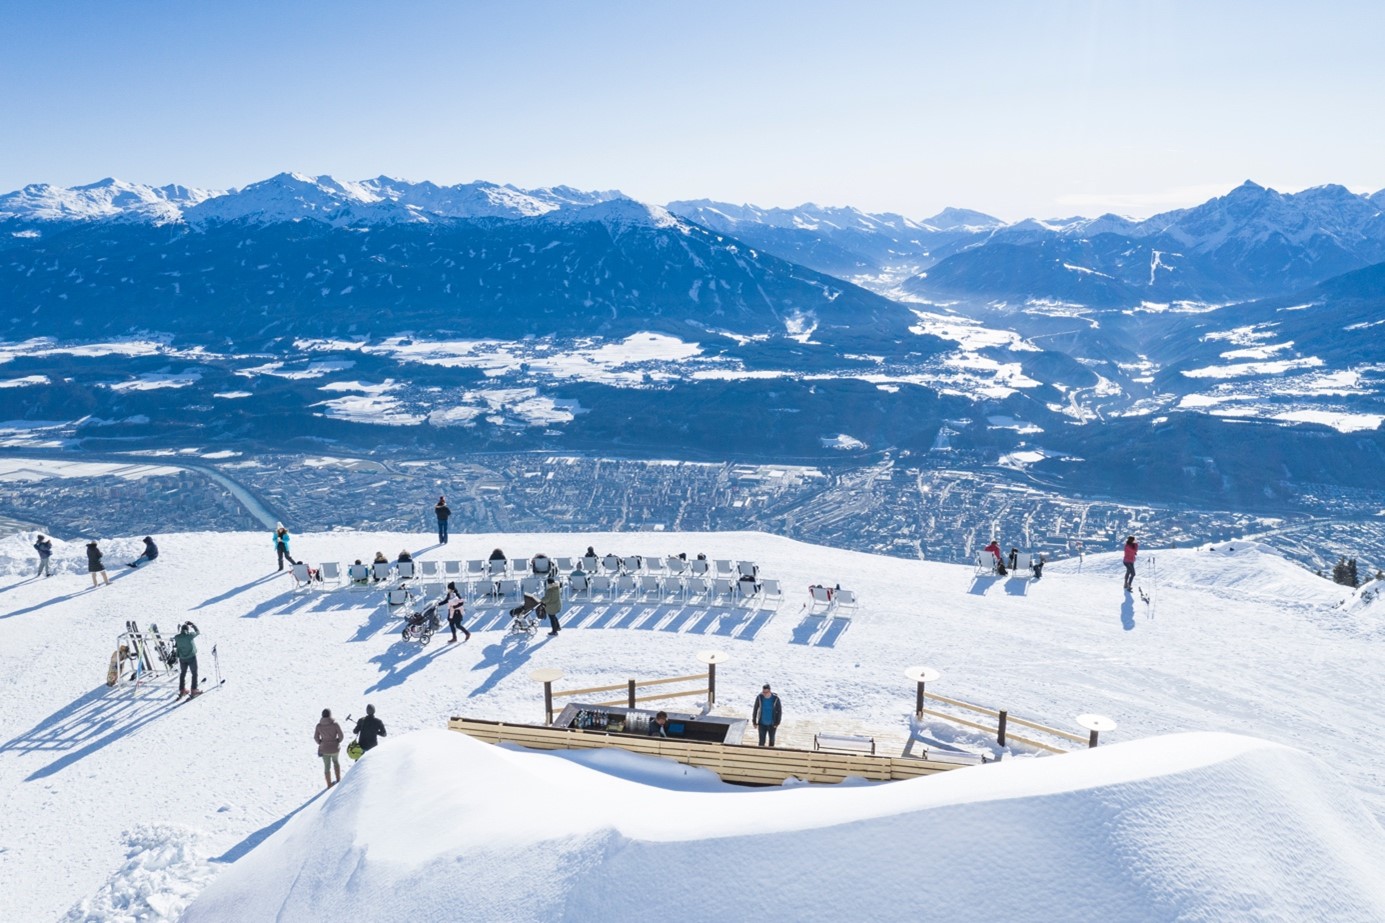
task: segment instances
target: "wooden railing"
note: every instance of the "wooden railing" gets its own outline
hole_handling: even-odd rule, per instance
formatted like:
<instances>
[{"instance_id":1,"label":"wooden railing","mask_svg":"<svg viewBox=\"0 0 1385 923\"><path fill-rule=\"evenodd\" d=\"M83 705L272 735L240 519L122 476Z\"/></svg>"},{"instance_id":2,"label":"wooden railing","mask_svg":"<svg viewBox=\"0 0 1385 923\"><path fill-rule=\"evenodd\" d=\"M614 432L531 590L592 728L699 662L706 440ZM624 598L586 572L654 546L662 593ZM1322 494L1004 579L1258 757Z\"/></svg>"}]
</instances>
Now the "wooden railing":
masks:
<instances>
[{"instance_id":1,"label":"wooden railing","mask_svg":"<svg viewBox=\"0 0 1385 923\"><path fill-rule=\"evenodd\" d=\"M835 783L852 776L878 781L913 778L972 765L938 759L880 756L693 741L570 728L559 728L453 717L447 727L491 744L510 743L537 750L613 748L672 759L684 764L712 770L727 782L754 785L779 785L791 778L818 783Z\"/></svg>"},{"instance_id":2,"label":"wooden railing","mask_svg":"<svg viewBox=\"0 0 1385 923\"><path fill-rule=\"evenodd\" d=\"M546 723L552 724L555 710L554 700L558 698L572 699L576 697L624 690L626 694L622 699L585 703L600 706L624 706L634 709L638 703L693 696L705 696L709 706L715 701L715 667L711 666L708 672L661 679L645 680L630 679L623 683L564 690L552 690L550 681L545 682L545 701ZM699 682L697 687L653 694L640 694L638 690L647 687L690 682Z\"/></svg>"},{"instance_id":3,"label":"wooden railing","mask_svg":"<svg viewBox=\"0 0 1385 923\"><path fill-rule=\"evenodd\" d=\"M1016 725L1041 732L1076 744L1088 744L1090 738L1039 723L1010 715L1008 710L991 708L933 693L920 693L919 717L926 715L938 718L966 727L982 731L995 736L998 744L1004 746L1011 742L1053 753L1067 753L1067 749L1030 738L1010 733L1009 726ZM994 724L985 724L960 717L951 713L926 708L927 698L961 709L980 714L993 719Z\"/></svg>"}]
</instances>

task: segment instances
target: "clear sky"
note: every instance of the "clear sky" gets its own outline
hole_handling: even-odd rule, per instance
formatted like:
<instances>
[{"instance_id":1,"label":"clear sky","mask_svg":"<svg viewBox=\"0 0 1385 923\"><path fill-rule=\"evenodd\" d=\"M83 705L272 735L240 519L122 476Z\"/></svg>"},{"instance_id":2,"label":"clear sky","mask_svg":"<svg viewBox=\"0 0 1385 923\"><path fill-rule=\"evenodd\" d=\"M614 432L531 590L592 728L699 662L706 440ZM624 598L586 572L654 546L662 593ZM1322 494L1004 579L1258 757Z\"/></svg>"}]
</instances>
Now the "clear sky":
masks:
<instances>
[{"instance_id":1,"label":"clear sky","mask_svg":"<svg viewBox=\"0 0 1385 923\"><path fill-rule=\"evenodd\" d=\"M111 0L0 0L0 192L35 181L71 185L110 177L226 189L288 170L358 179L384 174L447 183L484 179L527 187L560 184L622 191L649 202L701 197L784 207L806 201L923 217L951 204L1011 218L1116 212L1138 216L1199 202L1248 178L1287 191L1334 181L1360 192L1385 188L1385 3L1108 0L853 2L438 2Z\"/></svg>"}]
</instances>

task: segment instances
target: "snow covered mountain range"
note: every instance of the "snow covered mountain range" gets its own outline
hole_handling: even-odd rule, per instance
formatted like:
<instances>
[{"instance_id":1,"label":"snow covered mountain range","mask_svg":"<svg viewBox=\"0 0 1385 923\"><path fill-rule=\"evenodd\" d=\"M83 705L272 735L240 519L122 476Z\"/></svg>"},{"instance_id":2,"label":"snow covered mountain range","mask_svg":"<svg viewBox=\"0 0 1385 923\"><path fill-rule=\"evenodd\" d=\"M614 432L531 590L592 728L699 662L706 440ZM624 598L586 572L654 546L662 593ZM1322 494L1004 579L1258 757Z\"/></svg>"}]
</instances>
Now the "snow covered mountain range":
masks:
<instances>
[{"instance_id":1,"label":"snow covered mountain range","mask_svg":"<svg viewBox=\"0 0 1385 923\"><path fill-rule=\"evenodd\" d=\"M957 464L1013 464L1093 489L1274 504L1311 482L1364 488L1385 452L1385 349L1371 331L1385 316L1378 266L1385 262L1381 199L1327 186L1287 195L1248 183L1202 205L1137 222L1115 217L1009 223L954 208L922 220L836 208L765 209L696 200L653 206L610 192L364 180L284 174L226 193L105 181L72 189L33 185L0 197L0 441L8 445L180 446L189 435L294 450L306 439L368 448L388 425L392 439L431 450L523 447L820 459L885 450L948 454Z\"/></svg>"}]
</instances>

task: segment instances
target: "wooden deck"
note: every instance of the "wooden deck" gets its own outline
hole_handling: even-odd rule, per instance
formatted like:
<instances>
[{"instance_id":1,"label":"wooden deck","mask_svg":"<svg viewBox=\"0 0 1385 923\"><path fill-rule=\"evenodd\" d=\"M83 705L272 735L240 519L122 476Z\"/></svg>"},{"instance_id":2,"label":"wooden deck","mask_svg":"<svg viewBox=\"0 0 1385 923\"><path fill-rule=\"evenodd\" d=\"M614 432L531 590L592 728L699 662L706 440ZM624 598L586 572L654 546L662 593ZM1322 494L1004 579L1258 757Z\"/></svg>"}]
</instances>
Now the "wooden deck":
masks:
<instances>
[{"instance_id":1,"label":"wooden deck","mask_svg":"<svg viewBox=\"0 0 1385 923\"><path fill-rule=\"evenodd\" d=\"M791 777L814 783L835 783L852 776L878 781L909 779L973 764L942 760L825 752L787 748L767 748L650 737L598 731L509 723L452 717L447 727L488 743L510 743L538 750L615 748L669 759L716 772L724 781L752 785L779 785Z\"/></svg>"}]
</instances>

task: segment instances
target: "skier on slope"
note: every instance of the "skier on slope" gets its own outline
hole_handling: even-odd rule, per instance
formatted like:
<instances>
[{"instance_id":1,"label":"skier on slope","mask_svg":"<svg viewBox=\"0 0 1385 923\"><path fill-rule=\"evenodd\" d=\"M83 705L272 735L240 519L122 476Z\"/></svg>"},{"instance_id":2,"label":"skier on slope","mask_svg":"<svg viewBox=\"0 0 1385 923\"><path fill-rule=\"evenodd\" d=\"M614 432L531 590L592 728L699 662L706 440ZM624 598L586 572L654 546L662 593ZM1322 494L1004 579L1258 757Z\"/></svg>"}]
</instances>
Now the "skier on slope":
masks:
<instances>
[{"instance_id":1,"label":"skier on slope","mask_svg":"<svg viewBox=\"0 0 1385 923\"><path fill-rule=\"evenodd\" d=\"M185 696L194 697L200 695L196 644L195 639L200 633L196 625L190 621L182 623L178 634L173 638L180 666L179 680L180 688L177 698L181 699ZM191 691L188 691L185 681L189 670L192 678Z\"/></svg>"},{"instance_id":2,"label":"skier on slope","mask_svg":"<svg viewBox=\"0 0 1385 923\"><path fill-rule=\"evenodd\" d=\"M367 752L377 746L379 737L387 736L385 725L375 714L375 706L367 704L366 709L366 716L358 720L353 729L353 735L357 736L362 750Z\"/></svg>"}]
</instances>

